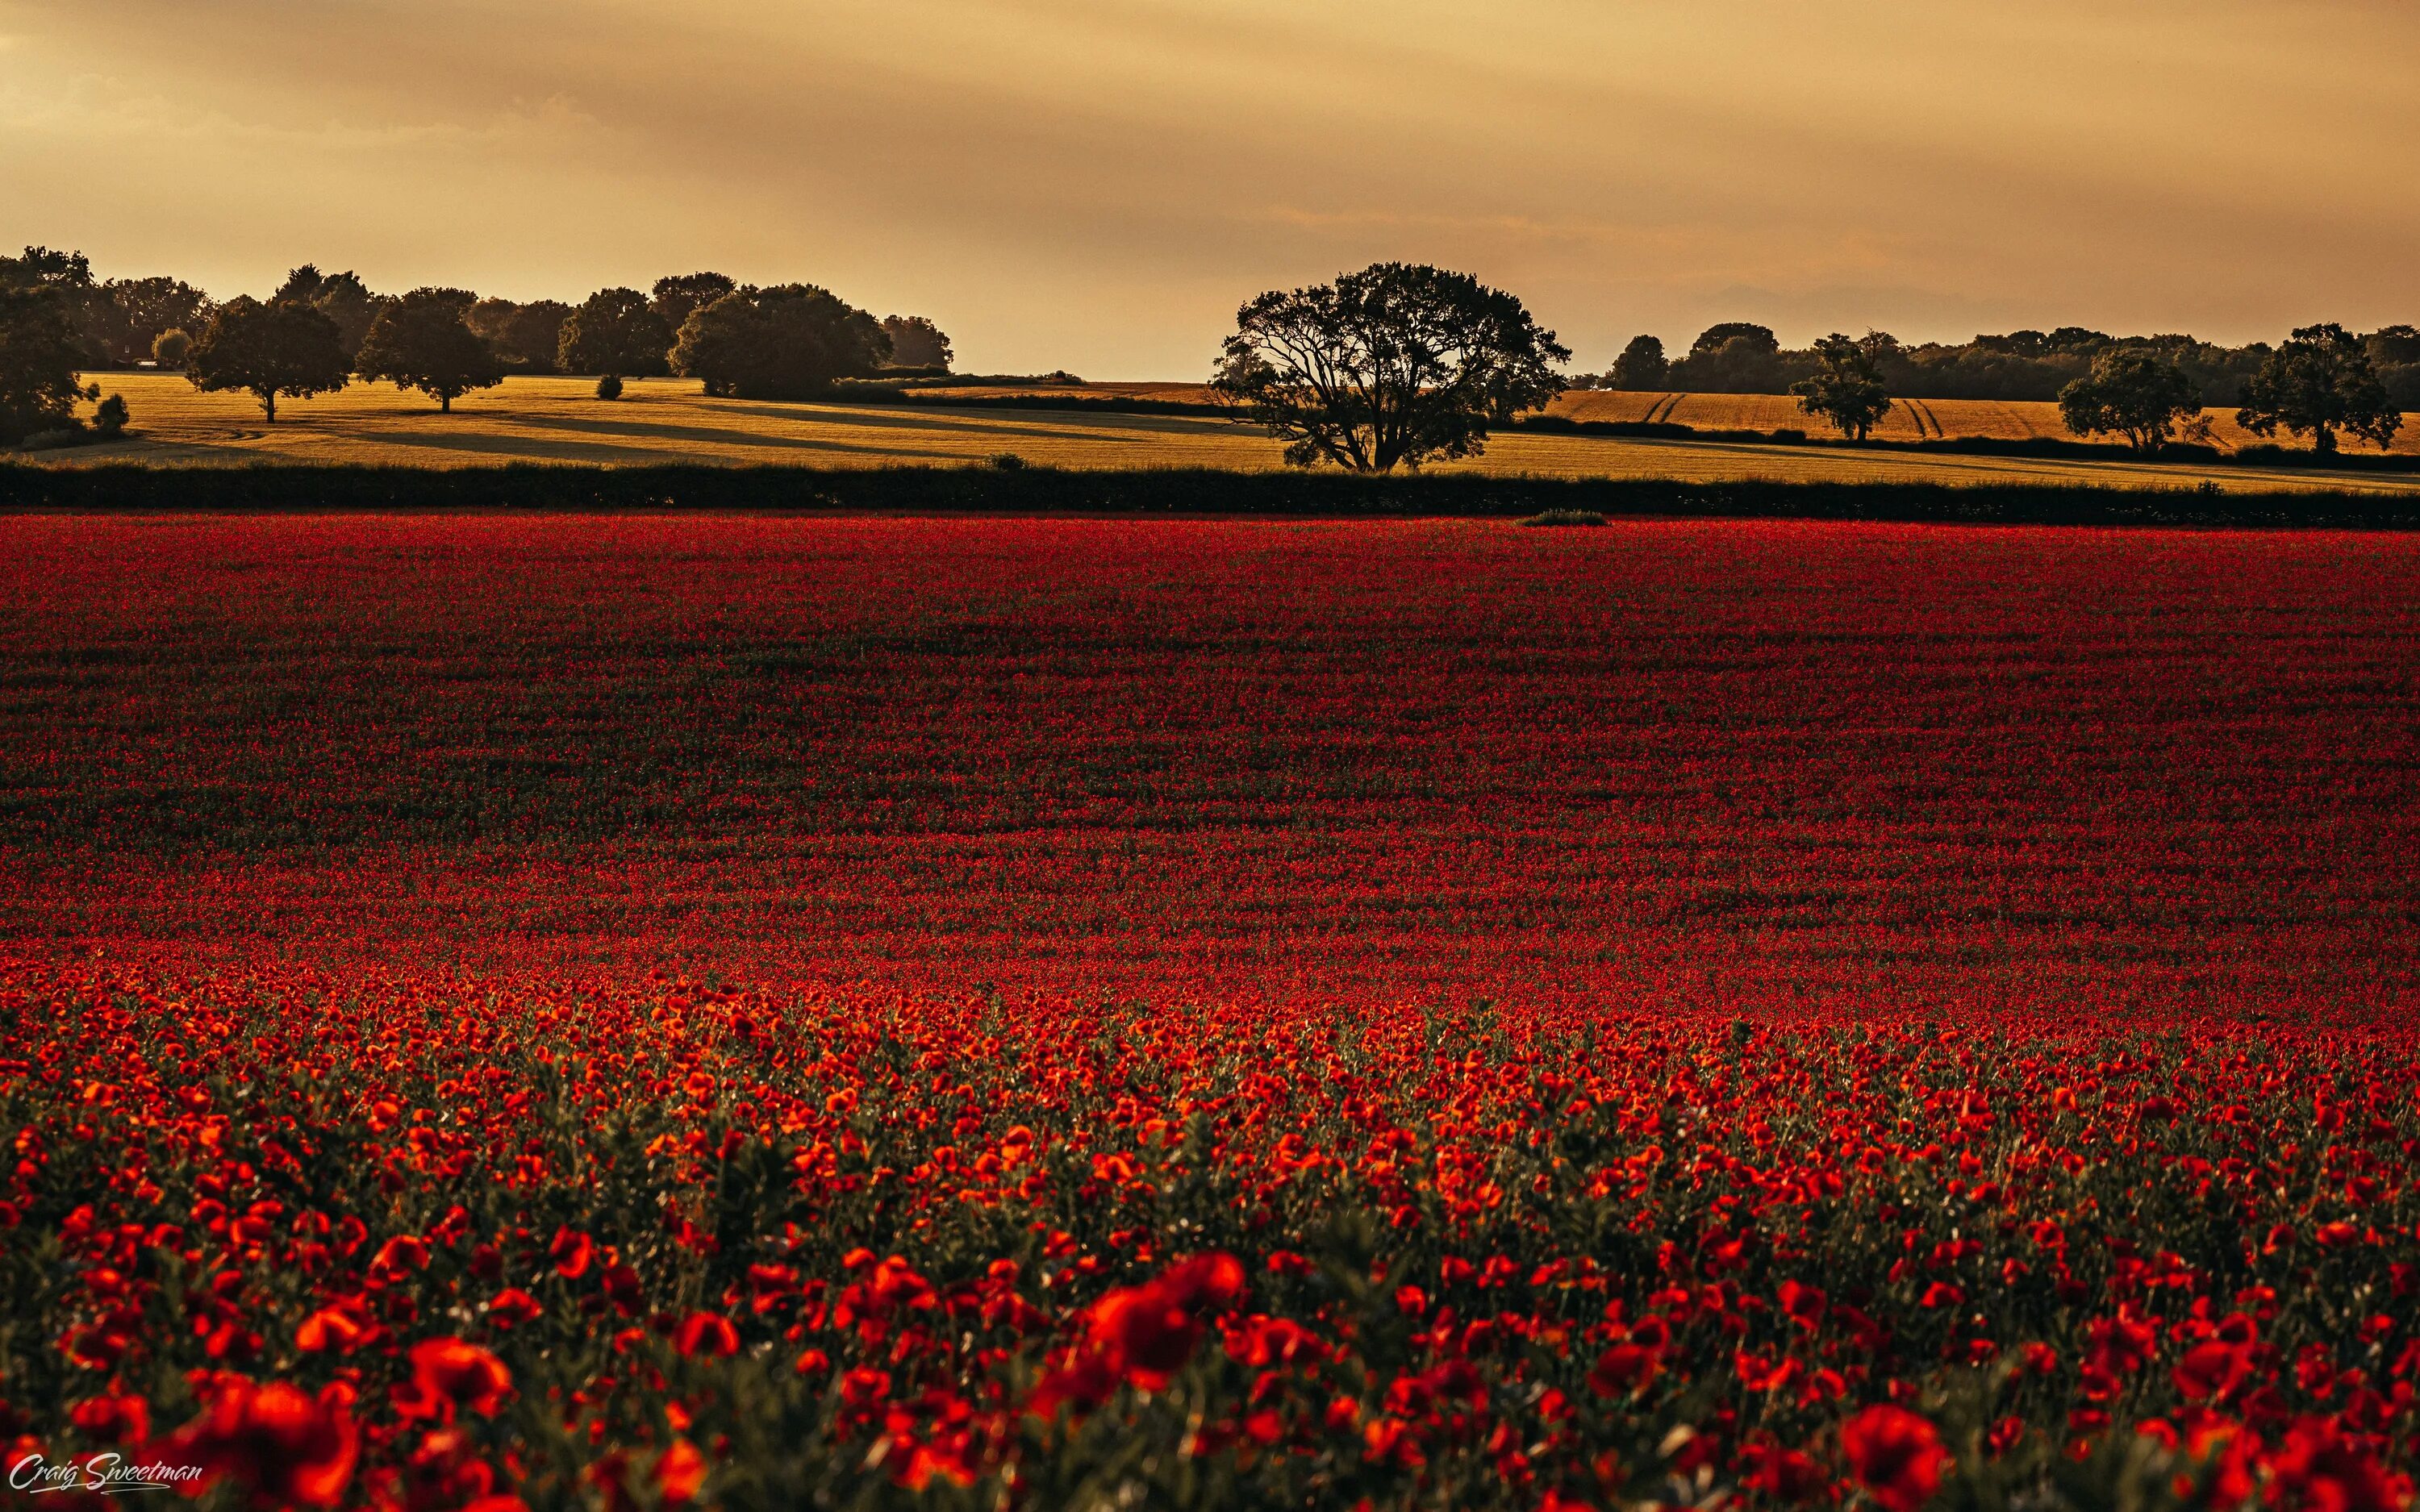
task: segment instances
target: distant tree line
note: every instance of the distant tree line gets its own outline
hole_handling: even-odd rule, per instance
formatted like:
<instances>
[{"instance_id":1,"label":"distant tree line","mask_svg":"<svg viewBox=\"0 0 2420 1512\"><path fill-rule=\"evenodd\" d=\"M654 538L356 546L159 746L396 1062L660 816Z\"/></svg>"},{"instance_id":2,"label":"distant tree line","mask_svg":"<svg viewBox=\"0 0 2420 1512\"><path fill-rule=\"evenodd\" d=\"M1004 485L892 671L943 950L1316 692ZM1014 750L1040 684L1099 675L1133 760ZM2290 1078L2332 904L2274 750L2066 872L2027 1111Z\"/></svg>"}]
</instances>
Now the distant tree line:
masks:
<instances>
[{"instance_id":1,"label":"distant tree line","mask_svg":"<svg viewBox=\"0 0 2420 1512\"><path fill-rule=\"evenodd\" d=\"M1912 398L2055 402L2068 385L2090 376L2098 360L2116 351L2149 353L2185 375L2203 406L2231 406L2278 349L2264 342L2233 348L2178 334L2118 336L2075 326L2047 332L2024 330L1998 335L1979 334L1967 343L1906 345L1885 332L1871 332L1859 342L1890 393ZM1747 322L1727 322L1709 327L1677 358L1653 335L1635 336L1606 373L1578 377L1573 386L1590 389L1732 393L1784 393L1797 383L1818 378L1826 364L1821 343L1807 348L1784 348L1769 327ZM2354 338L2390 402L2402 409L2420 410L2420 329L2397 323Z\"/></svg>"},{"instance_id":2,"label":"distant tree line","mask_svg":"<svg viewBox=\"0 0 2420 1512\"><path fill-rule=\"evenodd\" d=\"M946 375L954 357L950 338L925 316L876 317L817 286L795 284L758 288L712 270L659 278L646 294L623 286L599 290L576 306L550 299L521 302L443 286L380 294L351 271L325 272L306 263L263 300L242 295L223 302L174 277L96 280L85 255L28 246L21 257L0 257L0 445L80 427L75 403L99 397L82 374L144 365L186 372L201 389L251 393L273 423L278 399L333 392L358 378L422 391L448 411L454 399L518 373L597 376L600 396L618 397L624 378L675 374L701 378L709 393L752 398L812 398L842 380L891 372Z\"/></svg>"}]
</instances>

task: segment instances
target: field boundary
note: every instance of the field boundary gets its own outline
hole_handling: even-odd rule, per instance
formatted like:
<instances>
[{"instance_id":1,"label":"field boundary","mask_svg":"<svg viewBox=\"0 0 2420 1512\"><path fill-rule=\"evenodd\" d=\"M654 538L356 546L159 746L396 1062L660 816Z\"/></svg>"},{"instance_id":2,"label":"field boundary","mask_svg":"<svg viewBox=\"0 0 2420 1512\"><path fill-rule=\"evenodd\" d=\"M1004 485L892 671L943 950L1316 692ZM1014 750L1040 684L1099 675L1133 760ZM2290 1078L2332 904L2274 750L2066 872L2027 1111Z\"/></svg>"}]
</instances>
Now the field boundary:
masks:
<instances>
[{"instance_id":1,"label":"field boundary","mask_svg":"<svg viewBox=\"0 0 2420 1512\"><path fill-rule=\"evenodd\" d=\"M1521 518L1556 508L1619 516L2410 531L2420 528L2420 494L2307 490L2229 491L2057 485L1742 481L1692 484L1660 479L1466 474L1367 477L1343 474L1185 469L1113 471L981 466L839 469L690 465L605 467L526 463L463 469L288 465L222 469L156 469L130 463L65 470L0 463L0 513L698 512L1017 516Z\"/></svg>"}]
</instances>

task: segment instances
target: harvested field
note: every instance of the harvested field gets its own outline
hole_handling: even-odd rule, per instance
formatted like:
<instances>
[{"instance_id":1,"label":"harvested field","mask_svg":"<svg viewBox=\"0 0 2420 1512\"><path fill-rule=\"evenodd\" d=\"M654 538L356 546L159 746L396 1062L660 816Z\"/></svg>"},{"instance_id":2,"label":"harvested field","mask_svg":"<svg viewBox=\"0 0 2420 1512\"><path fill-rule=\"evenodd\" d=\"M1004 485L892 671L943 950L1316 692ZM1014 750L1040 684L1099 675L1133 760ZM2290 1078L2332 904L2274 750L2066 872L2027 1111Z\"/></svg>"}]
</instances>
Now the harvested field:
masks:
<instances>
[{"instance_id":1,"label":"harvested field","mask_svg":"<svg viewBox=\"0 0 2420 1512\"><path fill-rule=\"evenodd\" d=\"M189 466L288 462L450 467L527 461L614 465L675 462L839 466L964 465L1011 452L1032 463L1078 469L1218 468L1258 471L1280 466L1277 444L1249 428L1211 417L992 409L962 402L943 409L708 399L691 380L636 380L620 402L598 401L584 378L519 378L458 400L449 416L418 394L364 384L315 400L287 400L271 426L246 395L198 393L178 376L106 374L103 386L129 398L135 434L116 444L34 455L55 466L122 460ZM1510 474L1657 477L1691 482L1778 481L2081 484L2145 487L2302 488L2420 491L2420 474L2304 474L2236 468L2092 460L1865 453L1690 440L1501 433L1481 458L1445 467ZM1807 424L1784 397L1680 395L1672 418L1705 427ZM1559 411L1588 419L1637 419L1658 395L1582 393L1559 400ZM1085 392L1142 395L1201 391L1178 385L1104 385ZM1967 434L1961 411L1949 401L1927 401L1950 435ZM1900 418L1901 439L1914 439L1912 422Z\"/></svg>"},{"instance_id":2,"label":"harvested field","mask_svg":"<svg viewBox=\"0 0 2420 1512\"><path fill-rule=\"evenodd\" d=\"M1573 391L1560 395L1547 412L1581 421L1674 423L1707 429L1773 430L1792 427L1821 435L1824 424L1804 413L1791 395L1598 391ZM2055 403L1962 399L1900 399L1873 431L1877 440L1910 441L1935 437L2018 440L2035 439L2072 440ZM2265 442L2238 424L2233 408L2212 408L2212 440L2225 451ZM2407 424L2392 449L2397 455L2420 455L2420 424ZM2298 443L2283 431L2269 443L2294 448ZM2373 452L2366 443L2354 443L2348 451ZM1936 424L1919 424L1918 416Z\"/></svg>"}]
</instances>

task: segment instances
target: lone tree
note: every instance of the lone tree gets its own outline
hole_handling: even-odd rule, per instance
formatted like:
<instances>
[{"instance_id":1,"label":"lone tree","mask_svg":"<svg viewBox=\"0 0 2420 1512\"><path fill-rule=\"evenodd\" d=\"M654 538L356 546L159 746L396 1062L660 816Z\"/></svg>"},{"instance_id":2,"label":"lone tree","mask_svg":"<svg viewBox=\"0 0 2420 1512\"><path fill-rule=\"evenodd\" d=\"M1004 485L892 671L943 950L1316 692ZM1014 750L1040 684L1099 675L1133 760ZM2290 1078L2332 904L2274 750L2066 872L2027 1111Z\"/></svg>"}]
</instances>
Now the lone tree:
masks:
<instances>
[{"instance_id":1,"label":"lone tree","mask_svg":"<svg viewBox=\"0 0 2420 1512\"><path fill-rule=\"evenodd\" d=\"M675 372L703 379L706 394L754 399L798 399L825 393L840 378L871 376L891 355L891 340L876 318L816 285L788 285L735 291L693 312L682 328L672 357Z\"/></svg>"},{"instance_id":2,"label":"lone tree","mask_svg":"<svg viewBox=\"0 0 2420 1512\"><path fill-rule=\"evenodd\" d=\"M506 367L502 358L466 321L473 297L462 291L426 287L410 292L381 310L370 327L356 358L357 372L366 380L391 380L399 388L418 389L438 400L442 412L449 412L453 399L465 393L501 383Z\"/></svg>"},{"instance_id":3,"label":"lone tree","mask_svg":"<svg viewBox=\"0 0 2420 1512\"><path fill-rule=\"evenodd\" d=\"M915 368L933 367L947 369L952 363L954 353L951 339L927 317L892 316L883 318L882 326L892 346L891 363L895 366Z\"/></svg>"},{"instance_id":4,"label":"lone tree","mask_svg":"<svg viewBox=\"0 0 2420 1512\"><path fill-rule=\"evenodd\" d=\"M154 338L151 350L153 359L162 370L181 371L187 365L193 343L190 333L181 328L170 328Z\"/></svg>"},{"instance_id":5,"label":"lone tree","mask_svg":"<svg viewBox=\"0 0 2420 1512\"><path fill-rule=\"evenodd\" d=\"M668 347L692 312L739 289L740 285L729 276L712 270L659 278L651 287L650 308L663 323L668 333L665 344Z\"/></svg>"},{"instance_id":6,"label":"lone tree","mask_svg":"<svg viewBox=\"0 0 2420 1512\"><path fill-rule=\"evenodd\" d=\"M1804 413L1827 419L1843 436L1861 442L1893 406L1882 378L1877 353L1868 343L1836 332L1815 343L1812 350L1818 365L1814 375L1789 386Z\"/></svg>"},{"instance_id":7,"label":"lone tree","mask_svg":"<svg viewBox=\"0 0 2420 1512\"><path fill-rule=\"evenodd\" d=\"M2341 326L2331 323L2297 329L2243 386L2238 419L2248 431L2271 438L2281 425L2296 436L2310 435L2316 453L2332 454L2337 450L2336 431L2340 429L2373 441L2382 450L2390 446L2403 418L2373 369L2363 344Z\"/></svg>"},{"instance_id":8,"label":"lone tree","mask_svg":"<svg viewBox=\"0 0 2420 1512\"><path fill-rule=\"evenodd\" d=\"M277 397L307 397L342 389L349 379L350 363L342 347L335 323L313 305L296 301L267 305L245 295L221 304L188 355L188 375L196 388L206 392L240 391L256 394L269 423L275 424Z\"/></svg>"},{"instance_id":9,"label":"lone tree","mask_svg":"<svg viewBox=\"0 0 2420 1512\"><path fill-rule=\"evenodd\" d=\"M1211 388L1243 411L1239 418L1285 441L1285 461L1306 469L1326 461L1359 472L1388 472L1399 464L1416 469L1431 458L1459 458L1481 454L1490 426L1549 402L1563 385L1552 365L1569 360L1570 351L1535 322L1516 298L1463 274L1423 265L1381 263L1325 285L1265 293L1241 306Z\"/></svg>"},{"instance_id":10,"label":"lone tree","mask_svg":"<svg viewBox=\"0 0 2420 1512\"><path fill-rule=\"evenodd\" d=\"M1667 382L1671 366L1661 340L1653 335L1642 334L1631 339L1617 358L1607 375L1609 388L1630 391L1661 390Z\"/></svg>"},{"instance_id":11,"label":"lone tree","mask_svg":"<svg viewBox=\"0 0 2420 1512\"><path fill-rule=\"evenodd\" d=\"M2089 376L2071 381L2061 390L2058 402L2065 426L2074 435L2123 435L2136 451L2154 452L2168 441L2179 424L2198 416L2203 409L2198 385L2181 367L2151 351L2136 347L2106 351L2095 359Z\"/></svg>"},{"instance_id":12,"label":"lone tree","mask_svg":"<svg viewBox=\"0 0 2420 1512\"><path fill-rule=\"evenodd\" d=\"M555 364L564 372L615 377L645 377L664 374L673 333L638 291L625 287L609 287L593 294L561 321Z\"/></svg>"}]
</instances>

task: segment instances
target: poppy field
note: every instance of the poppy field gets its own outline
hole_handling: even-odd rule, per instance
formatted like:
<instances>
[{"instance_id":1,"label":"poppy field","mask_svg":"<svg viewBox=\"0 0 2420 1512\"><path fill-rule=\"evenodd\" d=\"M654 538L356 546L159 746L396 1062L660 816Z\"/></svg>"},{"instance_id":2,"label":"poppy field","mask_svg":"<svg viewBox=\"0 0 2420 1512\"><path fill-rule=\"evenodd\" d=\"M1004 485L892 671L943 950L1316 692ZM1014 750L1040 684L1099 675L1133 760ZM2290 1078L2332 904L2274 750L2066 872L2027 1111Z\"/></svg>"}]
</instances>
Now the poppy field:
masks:
<instances>
[{"instance_id":1,"label":"poppy field","mask_svg":"<svg viewBox=\"0 0 2420 1512\"><path fill-rule=\"evenodd\" d=\"M1843 1507L1862 1512L2410 1507L2420 1461L2420 541L2395 535L1680 521L1541 531L1508 523L444 516L238 517L0 518L0 1427L14 1489L97 1501L110 1473L231 1507Z\"/></svg>"}]
</instances>

